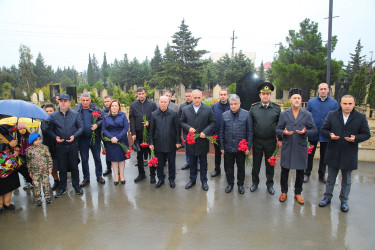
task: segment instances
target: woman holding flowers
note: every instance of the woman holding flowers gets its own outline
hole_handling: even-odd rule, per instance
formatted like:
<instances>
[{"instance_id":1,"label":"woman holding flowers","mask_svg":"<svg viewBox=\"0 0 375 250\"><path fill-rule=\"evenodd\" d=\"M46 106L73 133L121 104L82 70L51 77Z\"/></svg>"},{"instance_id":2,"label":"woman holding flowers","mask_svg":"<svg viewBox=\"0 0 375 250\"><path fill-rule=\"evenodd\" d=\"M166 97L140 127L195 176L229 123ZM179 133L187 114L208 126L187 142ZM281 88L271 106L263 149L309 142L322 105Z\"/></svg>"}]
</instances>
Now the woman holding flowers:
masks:
<instances>
[{"instance_id":1,"label":"woman holding flowers","mask_svg":"<svg viewBox=\"0 0 375 250\"><path fill-rule=\"evenodd\" d=\"M121 147L119 143L128 147L129 145L127 133L128 133L129 125L128 120L125 113L120 112L120 101L113 99L109 106L109 113L104 115L102 126L103 135L111 140L106 142L106 147L107 160L111 161L112 167L114 174L114 183L116 186L119 182L119 172L120 174L120 180L121 184L125 184L124 170L125 168L125 160L129 158L130 154L124 151L123 147Z\"/></svg>"}]
</instances>

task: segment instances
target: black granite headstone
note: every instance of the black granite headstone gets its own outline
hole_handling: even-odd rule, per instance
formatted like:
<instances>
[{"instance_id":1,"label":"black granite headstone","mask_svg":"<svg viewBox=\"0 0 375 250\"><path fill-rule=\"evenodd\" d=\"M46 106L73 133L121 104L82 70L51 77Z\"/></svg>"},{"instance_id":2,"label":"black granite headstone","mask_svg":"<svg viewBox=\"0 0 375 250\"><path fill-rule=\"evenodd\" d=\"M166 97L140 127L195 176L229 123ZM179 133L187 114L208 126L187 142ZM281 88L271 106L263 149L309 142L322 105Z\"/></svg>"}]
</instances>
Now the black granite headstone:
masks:
<instances>
[{"instance_id":1,"label":"black granite headstone","mask_svg":"<svg viewBox=\"0 0 375 250\"><path fill-rule=\"evenodd\" d=\"M310 87L306 86L302 86L301 90L302 94L302 102L308 102L310 99Z\"/></svg>"},{"instance_id":2,"label":"black granite headstone","mask_svg":"<svg viewBox=\"0 0 375 250\"><path fill-rule=\"evenodd\" d=\"M240 97L241 101L241 108L246 109L244 110L249 110L252 104L260 101L259 92L257 88L263 81L257 76L255 72L251 72L246 73L241 79L237 81L236 88L236 94Z\"/></svg>"},{"instance_id":3,"label":"black granite headstone","mask_svg":"<svg viewBox=\"0 0 375 250\"><path fill-rule=\"evenodd\" d=\"M16 99L16 93L14 88L12 88L11 91L11 95L12 99Z\"/></svg>"},{"instance_id":4,"label":"black granite headstone","mask_svg":"<svg viewBox=\"0 0 375 250\"><path fill-rule=\"evenodd\" d=\"M77 93L76 86L69 86L71 87L66 87L66 93L71 97L71 101L73 101L74 100L76 104L77 102Z\"/></svg>"},{"instance_id":5,"label":"black granite headstone","mask_svg":"<svg viewBox=\"0 0 375 250\"><path fill-rule=\"evenodd\" d=\"M56 104L56 97L58 93L59 95L60 91L60 86L58 85L50 85L50 98L51 102L55 104L56 106L57 102Z\"/></svg>"},{"instance_id":6,"label":"black granite headstone","mask_svg":"<svg viewBox=\"0 0 375 250\"><path fill-rule=\"evenodd\" d=\"M335 83L335 90L334 99L338 102L340 102L342 97L343 96L349 94L349 83Z\"/></svg>"}]
</instances>

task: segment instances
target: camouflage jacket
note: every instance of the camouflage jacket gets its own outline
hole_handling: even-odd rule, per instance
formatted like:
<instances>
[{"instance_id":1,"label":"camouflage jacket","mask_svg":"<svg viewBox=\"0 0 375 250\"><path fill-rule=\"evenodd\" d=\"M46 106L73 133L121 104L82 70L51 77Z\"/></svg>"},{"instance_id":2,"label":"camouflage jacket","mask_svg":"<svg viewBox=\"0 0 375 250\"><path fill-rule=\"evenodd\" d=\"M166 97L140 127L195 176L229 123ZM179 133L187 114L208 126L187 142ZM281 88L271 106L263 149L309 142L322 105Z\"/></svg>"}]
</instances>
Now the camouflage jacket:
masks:
<instances>
[{"instance_id":1,"label":"camouflage jacket","mask_svg":"<svg viewBox=\"0 0 375 250\"><path fill-rule=\"evenodd\" d=\"M27 165L29 172L33 175L34 173L38 173L42 171L47 171L52 168L53 163L52 160L51 155L47 146L46 146L42 144L38 146L31 145L26 151L26 155Z\"/></svg>"}]
</instances>

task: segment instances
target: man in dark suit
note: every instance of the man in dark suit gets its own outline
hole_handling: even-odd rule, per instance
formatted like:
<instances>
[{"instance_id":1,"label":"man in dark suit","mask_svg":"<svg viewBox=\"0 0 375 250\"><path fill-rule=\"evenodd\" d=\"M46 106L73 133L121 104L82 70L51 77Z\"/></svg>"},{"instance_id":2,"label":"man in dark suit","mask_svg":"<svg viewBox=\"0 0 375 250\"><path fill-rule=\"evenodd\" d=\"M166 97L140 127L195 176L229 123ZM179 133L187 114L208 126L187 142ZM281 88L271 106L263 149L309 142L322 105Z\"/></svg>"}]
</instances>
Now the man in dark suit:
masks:
<instances>
[{"instance_id":1,"label":"man in dark suit","mask_svg":"<svg viewBox=\"0 0 375 250\"><path fill-rule=\"evenodd\" d=\"M198 158L200 161L200 177L202 185L202 189L206 191L208 190L207 177L207 154L209 150L209 141L205 137L210 134L213 130L215 126L215 118L214 114L212 110L209 106L202 103L202 92L199 90L194 90L192 93L193 104L189 105L182 109L182 113L180 119L180 125L185 133L198 133L199 137L195 140L195 144L189 145L188 143L186 150L189 155L190 163L190 181L185 188L189 189L196 184L197 172L197 164Z\"/></svg>"},{"instance_id":2,"label":"man in dark suit","mask_svg":"<svg viewBox=\"0 0 375 250\"><path fill-rule=\"evenodd\" d=\"M341 203L341 210L347 213L349 209L348 200L351 184L351 172L358 168L358 143L365 141L371 137L367 120L365 114L360 113L354 109L355 103L354 97L350 95L346 95L341 98L340 108L335 111L331 111L328 115L321 129L321 132L325 137L330 138L328 144L324 162L328 165L328 177L326 183L326 191L324 194L324 198L319 204L320 207L324 207L330 203L333 196L333 190L338 172L341 168L342 178L340 197Z\"/></svg>"}]
</instances>

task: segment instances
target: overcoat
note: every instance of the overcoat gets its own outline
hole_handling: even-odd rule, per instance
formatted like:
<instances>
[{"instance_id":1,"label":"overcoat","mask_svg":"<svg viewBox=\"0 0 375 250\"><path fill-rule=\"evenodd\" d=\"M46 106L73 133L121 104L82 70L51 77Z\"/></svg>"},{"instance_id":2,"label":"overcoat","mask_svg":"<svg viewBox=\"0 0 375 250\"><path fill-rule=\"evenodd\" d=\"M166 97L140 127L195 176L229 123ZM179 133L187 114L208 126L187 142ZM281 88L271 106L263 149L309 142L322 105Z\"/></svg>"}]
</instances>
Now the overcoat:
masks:
<instances>
[{"instance_id":1,"label":"overcoat","mask_svg":"<svg viewBox=\"0 0 375 250\"><path fill-rule=\"evenodd\" d=\"M346 124L344 124L342 109L341 108L337 110L329 112L329 113L322 127L321 132L325 137L330 138L330 132L340 137L338 140L329 140L324 161L330 167L346 170L354 170L358 168L358 143L363 142L371 137L368 123L365 115L353 109L353 110L350 114ZM355 142L347 142L343 137L351 137L351 135L355 135Z\"/></svg>"},{"instance_id":2,"label":"overcoat","mask_svg":"<svg viewBox=\"0 0 375 250\"><path fill-rule=\"evenodd\" d=\"M215 117L212 109L207 105L201 103L201 105L197 113L196 113L194 109L193 104L188 105L182 109L182 113L180 119L180 125L186 134L189 133L189 128L192 127L197 131L194 133L199 133L199 135L202 131L205 135L209 135L212 133L215 126ZM209 150L209 141L205 138L197 138L196 143L192 145L186 144L187 152L188 153L195 156L207 154Z\"/></svg>"},{"instance_id":3,"label":"overcoat","mask_svg":"<svg viewBox=\"0 0 375 250\"><path fill-rule=\"evenodd\" d=\"M176 150L176 144L181 144L181 136L179 132L179 121L177 112L173 111L168 107L166 111L164 112L159 108L152 113L149 132L149 141L150 145L154 145L155 149L155 152L162 152L166 153L168 152L172 152Z\"/></svg>"},{"instance_id":4,"label":"overcoat","mask_svg":"<svg viewBox=\"0 0 375 250\"><path fill-rule=\"evenodd\" d=\"M281 167L289 169L303 170L307 168L308 154L308 149L307 137L313 136L317 134L318 132L312 119L311 113L300 108L297 118L295 119L291 107L289 109L281 113L280 116L279 121L276 127L276 133L280 136L282 136L282 140L281 159L280 163ZM282 135L285 128L289 131L295 132L291 135ZM305 133L301 135L296 132L296 130L303 130L304 128L307 129Z\"/></svg>"}]
</instances>

